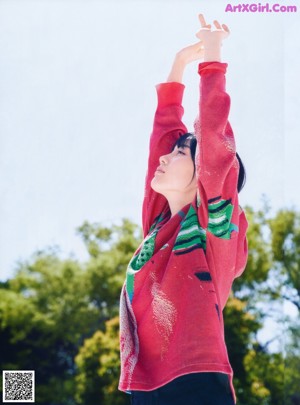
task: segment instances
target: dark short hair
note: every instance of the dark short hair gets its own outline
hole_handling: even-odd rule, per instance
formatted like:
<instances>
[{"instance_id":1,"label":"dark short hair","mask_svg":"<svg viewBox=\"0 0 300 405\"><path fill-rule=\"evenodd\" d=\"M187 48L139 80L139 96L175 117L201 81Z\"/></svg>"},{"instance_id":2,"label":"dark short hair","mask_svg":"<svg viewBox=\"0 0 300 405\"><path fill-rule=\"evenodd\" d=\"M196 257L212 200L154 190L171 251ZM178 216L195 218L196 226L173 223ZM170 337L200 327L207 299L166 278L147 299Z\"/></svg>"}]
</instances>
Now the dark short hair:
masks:
<instances>
[{"instance_id":1,"label":"dark short hair","mask_svg":"<svg viewBox=\"0 0 300 405\"><path fill-rule=\"evenodd\" d=\"M188 132L184 134L183 134L175 143L172 150L176 147L180 148L188 146L190 148L192 160L193 160L194 168L194 173L193 175L194 177L196 168L195 163L195 158L197 143L197 139L195 135L195 134ZM238 153L236 151L236 156L239 162L239 173L238 178L237 189L238 193L241 191L245 184L246 180L246 173L244 165Z\"/></svg>"}]
</instances>

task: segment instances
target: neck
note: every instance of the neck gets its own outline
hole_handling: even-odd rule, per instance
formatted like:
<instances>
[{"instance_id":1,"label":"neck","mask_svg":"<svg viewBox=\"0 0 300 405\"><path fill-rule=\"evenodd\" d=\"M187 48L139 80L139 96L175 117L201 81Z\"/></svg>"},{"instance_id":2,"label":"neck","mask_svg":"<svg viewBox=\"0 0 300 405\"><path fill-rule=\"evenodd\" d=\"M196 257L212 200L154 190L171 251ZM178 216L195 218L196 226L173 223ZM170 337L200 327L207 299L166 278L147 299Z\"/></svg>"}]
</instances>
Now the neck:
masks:
<instances>
[{"instance_id":1,"label":"neck","mask_svg":"<svg viewBox=\"0 0 300 405\"><path fill-rule=\"evenodd\" d=\"M196 194L195 192L191 192L193 193L189 193L177 195L172 195L166 196L167 200L168 201L171 213L171 217L172 217L178 213L182 208L188 204L192 203L194 201Z\"/></svg>"}]
</instances>

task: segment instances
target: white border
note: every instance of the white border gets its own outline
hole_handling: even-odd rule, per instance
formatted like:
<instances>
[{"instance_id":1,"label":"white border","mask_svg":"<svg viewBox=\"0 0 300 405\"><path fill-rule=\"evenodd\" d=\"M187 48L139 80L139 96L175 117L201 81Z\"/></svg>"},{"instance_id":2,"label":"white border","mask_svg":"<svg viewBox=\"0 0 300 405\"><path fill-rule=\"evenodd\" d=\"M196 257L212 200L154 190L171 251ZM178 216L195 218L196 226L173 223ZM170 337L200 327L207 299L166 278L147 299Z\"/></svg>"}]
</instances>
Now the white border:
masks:
<instances>
[{"instance_id":1,"label":"white border","mask_svg":"<svg viewBox=\"0 0 300 405\"><path fill-rule=\"evenodd\" d=\"M3 370L2 372L3 386L3 390L2 399L3 403L34 403L35 401L35 371L33 370ZM5 374L6 372L13 373L21 373L30 372L33 374L32 377L33 386L32 389L32 398L34 399L28 400L5 400Z\"/></svg>"}]
</instances>

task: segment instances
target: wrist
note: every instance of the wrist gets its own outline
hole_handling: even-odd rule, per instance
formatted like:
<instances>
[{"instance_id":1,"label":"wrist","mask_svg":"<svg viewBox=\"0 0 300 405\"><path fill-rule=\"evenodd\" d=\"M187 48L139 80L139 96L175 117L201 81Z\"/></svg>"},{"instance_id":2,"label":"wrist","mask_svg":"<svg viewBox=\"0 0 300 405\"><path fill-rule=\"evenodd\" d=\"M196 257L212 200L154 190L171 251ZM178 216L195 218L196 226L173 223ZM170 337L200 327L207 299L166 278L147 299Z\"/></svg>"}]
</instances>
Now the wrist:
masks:
<instances>
[{"instance_id":1,"label":"wrist","mask_svg":"<svg viewBox=\"0 0 300 405\"><path fill-rule=\"evenodd\" d=\"M181 83L186 64L180 55L176 56L172 66L171 71L167 79L167 82L177 82Z\"/></svg>"},{"instance_id":2,"label":"wrist","mask_svg":"<svg viewBox=\"0 0 300 405\"><path fill-rule=\"evenodd\" d=\"M204 50L204 62L213 61L221 62L221 47L216 47L218 48L209 48Z\"/></svg>"},{"instance_id":3,"label":"wrist","mask_svg":"<svg viewBox=\"0 0 300 405\"><path fill-rule=\"evenodd\" d=\"M175 57L174 61L174 65L178 66L180 68L184 69L188 63L188 62L184 56L181 52L178 52Z\"/></svg>"}]
</instances>

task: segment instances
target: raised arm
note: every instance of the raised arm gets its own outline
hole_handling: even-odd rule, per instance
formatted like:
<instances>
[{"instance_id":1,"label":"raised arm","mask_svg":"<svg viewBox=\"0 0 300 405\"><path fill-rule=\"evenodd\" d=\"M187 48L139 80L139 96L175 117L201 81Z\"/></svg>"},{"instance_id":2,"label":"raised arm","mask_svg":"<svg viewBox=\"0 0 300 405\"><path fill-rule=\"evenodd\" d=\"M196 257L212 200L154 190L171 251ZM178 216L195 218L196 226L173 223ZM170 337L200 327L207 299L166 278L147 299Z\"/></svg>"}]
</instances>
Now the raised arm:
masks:
<instances>
[{"instance_id":1,"label":"raised arm","mask_svg":"<svg viewBox=\"0 0 300 405\"><path fill-rule=\"evenodd\" d=\"M197 36L202 39L204 47L204 62L200 63L198 71L201 77L200 86L199 116L195 123L195 131L198 143L198 151L196 160L198 180L198 186L201 203L199 210L200 219L203 226L217 236L229 239L232 231L237 231L238 225L231 222L234 208L237 204L237 185L239 169L233 132L228 119L230 108L230 98L226 90L226 84L225 77L227 64L221 62L221 50L222 42L229 34L229 30L225 23L221 26L216 20L214 23L217 29L213 32L206 26L204 18L201 14L200 19L202 27Z\"/></svg>"},{"instance_id":2,"label":"raised arm","mask_svg":"<svg viewBox=\"0 0 300 405\"><path fill-rule=\"evenodd\" d=\"M200 86L199 116L195 123L195 131L197 139L198 151L196 160L198 181L198 191L200 199L198 210L199 221L206 230L207 239L206 254L208 262L212 261L216 272L214 276L217 281L220 301L223 309L229 293L233 279L242 273L246 265L248 251L246 234L248 225L244 212L239 208L237 187L239 170L239 165L236 155L236 149L233 131L228 120L230 108L230 98L226 91L226 82L225 77L227 64L221 62L221 48L223 39L229 35L229 31L226 25L221 26L218 22L214 21L217 30L213 32L205 26L204 16L199 16L202 28L197 35L204 43L204 62L199 64Z\"/></svg>"},{"instance_id":3,"label":"raised arm","mask_svg":"<svg viewBox=\"0 0 300 405\"><path fill-rule=\"evenodd\" d=\"M182 117L184 112L182 105L183 92L185 87L182 83L182 79L185 67L190 62L203 58L203 49L202 42L200 41L183 49L176 54L171 70L168 76L167 81L156 86L158 102L154 120L153 128L150 140L148 167L145 184L145 191L143 205L143 232L145 237L159 215L167 210L168 206L166 198L152 189L150 184L156 170L159 165L159 160L160 156L170 153L177 139L182 135L188 131L182 121Z\"/></svg>"}]
</instances>

